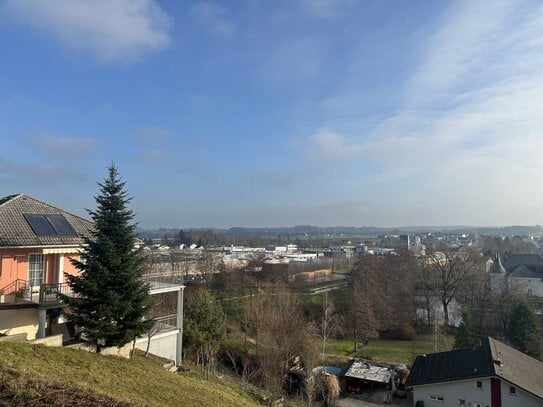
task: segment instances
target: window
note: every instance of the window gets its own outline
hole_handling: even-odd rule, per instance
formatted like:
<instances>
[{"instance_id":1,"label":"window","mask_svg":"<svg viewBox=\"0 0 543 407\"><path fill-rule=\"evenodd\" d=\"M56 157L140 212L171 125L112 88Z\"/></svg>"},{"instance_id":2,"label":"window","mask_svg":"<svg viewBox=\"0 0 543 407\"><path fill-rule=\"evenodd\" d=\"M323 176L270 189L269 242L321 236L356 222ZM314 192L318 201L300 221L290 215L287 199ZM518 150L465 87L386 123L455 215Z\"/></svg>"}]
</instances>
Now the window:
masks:
<instances>
[{"instance_id":1,"label":"window","mask_svg":"<svg viewBox=\"0 0 543 407\"><path fill-rule=\"evenodd\" d=\"M482 389L483 388L483 384L482 381L476 381L476 386L478 389Z\"/></svg>"},{"instance_id":2,"label":"window","mask_svg":"<svg viewBox=\"0 0 543 407\"><path fill-rule=\"evenodd\" d=\"M509 394L514 395L516 395L516 387L512 386L510 386L509 389Z\"/></svg>"},{"instance_id":3,"label":"window","mask_svg":"<svg viewBox=\"0 0 543 407\"><path fill-rule=\"evenodd\" d=\"M44 265L44 258L43 254L29 254L29 267L28 280L30 285L35 287L41 285L43 281Z\"/></svg>"},{"instance_id":4,"label":"window","mask_svg":"<svg viewBox=\"0 0 543 407\"><path fill-rule=\"evenodd\" d=\"M464 399L459 399L458 401L458 405L460 405L464 406L466 403L465 404L466 400Z\"/></svg>"},{"instance_id":5,"label":"window","mask_svg":"<svg viewBox=\"0 0 543 407\"><path fill-rule=\"evenodd\" d=\"M444 401L444 396L430 394L429 397L430 400Z\"/></svg>"}]
</instances>

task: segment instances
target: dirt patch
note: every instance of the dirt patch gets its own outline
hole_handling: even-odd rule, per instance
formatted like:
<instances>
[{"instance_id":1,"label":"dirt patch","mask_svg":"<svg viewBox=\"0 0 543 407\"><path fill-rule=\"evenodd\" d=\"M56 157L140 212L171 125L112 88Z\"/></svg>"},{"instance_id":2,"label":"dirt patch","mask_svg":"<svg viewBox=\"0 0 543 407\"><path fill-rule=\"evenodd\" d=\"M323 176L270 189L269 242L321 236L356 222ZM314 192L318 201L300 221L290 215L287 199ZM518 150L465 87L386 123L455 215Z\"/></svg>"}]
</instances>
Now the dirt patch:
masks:
<instances>
[{"instance_id":1,"label":"dirt patch","mask_svg":"<svg viewBox=\"0 0 543 407\"><path fill-rule=\"evenodd\" d=\"M51 382L44 378L6 366L0 365L0 407L13 407L17 406L28 407L43 407L47 406L56 407L66 407L70 406L79 407L103 406L120 407L135 407L135 405L124 401L120 401L107 395L105 395L88 390L55 382Z\"/></svg>"}]
</instances>

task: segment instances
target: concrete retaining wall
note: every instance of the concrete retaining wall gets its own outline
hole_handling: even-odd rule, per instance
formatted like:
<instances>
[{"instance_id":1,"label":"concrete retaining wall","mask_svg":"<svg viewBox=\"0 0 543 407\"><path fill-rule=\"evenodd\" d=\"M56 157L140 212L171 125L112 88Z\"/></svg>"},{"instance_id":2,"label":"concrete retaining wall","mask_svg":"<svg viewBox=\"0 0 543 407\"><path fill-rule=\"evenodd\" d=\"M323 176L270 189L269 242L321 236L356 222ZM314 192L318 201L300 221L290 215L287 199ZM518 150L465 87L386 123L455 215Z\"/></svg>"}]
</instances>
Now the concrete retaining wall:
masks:
<instances>
[{"instance_id":1,"label":"concrete retaining wall","mask_svg":"<svg viewBox=\"0 0 543 407\"><path fill-rule=\"evenodd\" d=\"M27 338L27 334L25 333L20 333L18 334L11 335L5 336L0 336L0 342L26 342Z\"/></svg>"},{"instance_id":2,"label":"concrete retaining wall","mask_svg":"<svg viewBox=\"0 0 543 407\"><path fill-rule=\"evenodd\" d=\"M59 335L55 335L40 339L36 339L29 342L30 344L34 345L38 345L38 344L49 347L62 347L63 343L63 336L64 335L60 334Z\"/></svg>"}]
</instances>

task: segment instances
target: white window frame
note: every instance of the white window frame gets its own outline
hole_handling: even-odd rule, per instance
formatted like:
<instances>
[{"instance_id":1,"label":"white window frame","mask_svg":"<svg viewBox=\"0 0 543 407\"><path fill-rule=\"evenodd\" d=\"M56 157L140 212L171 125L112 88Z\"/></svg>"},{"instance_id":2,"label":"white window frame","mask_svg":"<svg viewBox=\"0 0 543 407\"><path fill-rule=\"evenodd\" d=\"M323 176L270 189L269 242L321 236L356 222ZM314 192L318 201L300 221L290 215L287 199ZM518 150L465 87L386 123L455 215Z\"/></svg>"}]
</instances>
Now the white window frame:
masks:
<instances>
[{"instance_id":1,"label":"white window frame","mask_svg":"<svg viewBox=\"0 0 543 407\"><path fill-rule=\"evenodd\" d=\"M437 401L444 402L445 399L444 396L440 395L433 394L429 394L428 397L431 400Z\"/></svg>"},{"instance_id":2,"label":"white window frame","mask_svg":"<svg viewBox=\"0 0 543 407\"><path fill-rule=\"evenodd\" d=\"M45 279L45 255L42 253L29 253L28 258L28 282L32 287L36 287L38 288L44 283ZM32 281L31 276L31 264L33 264L31 261L32 256L41 256L42 261L41 262L41 270L42 274L40 283L37 285L33 285L34 281Z\"/></svg>"}]
</instances>

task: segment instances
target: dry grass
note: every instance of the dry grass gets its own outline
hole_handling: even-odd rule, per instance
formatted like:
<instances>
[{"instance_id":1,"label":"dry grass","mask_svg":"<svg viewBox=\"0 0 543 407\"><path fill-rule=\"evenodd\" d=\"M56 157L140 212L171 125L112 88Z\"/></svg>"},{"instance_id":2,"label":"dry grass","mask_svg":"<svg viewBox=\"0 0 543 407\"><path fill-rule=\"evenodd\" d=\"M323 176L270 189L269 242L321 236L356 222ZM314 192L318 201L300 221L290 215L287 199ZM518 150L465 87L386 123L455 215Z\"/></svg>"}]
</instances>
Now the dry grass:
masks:
<instances>
[{"instance_id":1,"label":"dry grass","mask_svg":"<svg viewBox=\"0 0 543 407\"><path fill-rule=\"evenodd\" d=\"M0 367L4 373L0 385L0 399L7 401L14 397L29 397L29 400L41 397L39 389L51 388L59 391L63 389L90 397L108 397L112 404L96 402L82 405L155 406L256 406L256 402L239 393L235 387L198 377L192 373L175 374L167 371L156 361L139 356L131 360L93 354L78 350L59 348L50 348L14 343L1 343L0 348ZM62 392L57 392L60 404L25 404L30 406L53 405L58 406L79 405L70 403L62 405ZM25 405L17 402L12 405ZM10 379L11 375L17 379Z\"/></svg>"}]
</instances>

